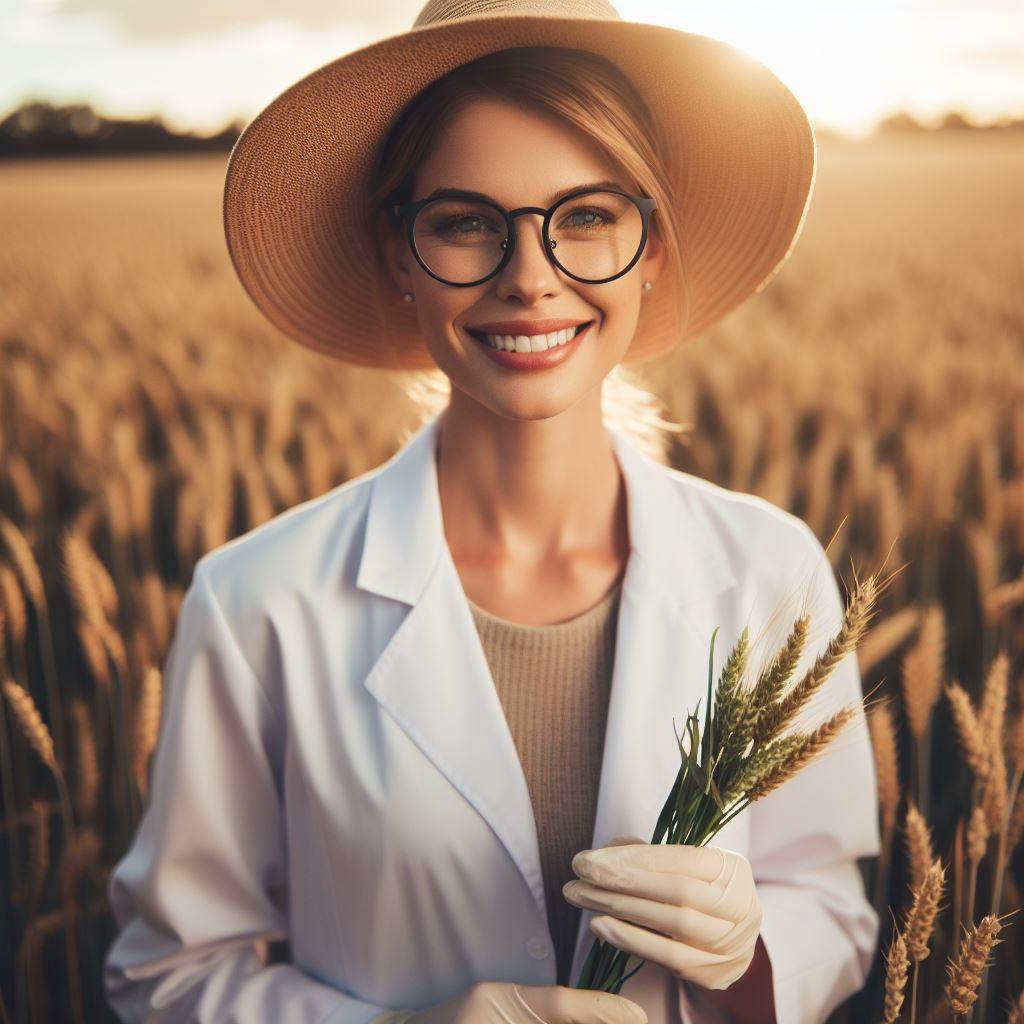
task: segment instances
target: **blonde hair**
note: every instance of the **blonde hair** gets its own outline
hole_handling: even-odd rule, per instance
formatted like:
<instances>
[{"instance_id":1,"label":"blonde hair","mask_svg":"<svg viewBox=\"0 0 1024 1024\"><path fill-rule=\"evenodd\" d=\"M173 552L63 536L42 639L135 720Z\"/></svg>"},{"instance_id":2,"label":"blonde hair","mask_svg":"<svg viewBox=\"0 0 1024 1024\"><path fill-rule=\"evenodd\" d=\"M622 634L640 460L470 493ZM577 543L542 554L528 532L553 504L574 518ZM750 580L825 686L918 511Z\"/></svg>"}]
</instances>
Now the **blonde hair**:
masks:
<instances>
[{"instance_id":1,"label":"blonde hair","mask_svg":"<svg viewBox=\"0 0 1024 1024\"><path fill-rule=\"evenodd\" d=\"M386 211L392 204L410 201L416 171L440 133L441 126L472 99L481 96L494 97L554 115L586 133L636 182L636 187L658 201L650 231L666 246L666 273L678 275L680 287L675 294L686 294L684 266L666 167L658 145L658 135L646 104L626 75L614 63L596 54L564 47L524 46L496 51L452 70L423 89L402 110L378 151L369 198L371 209ZM663 419L664 401L643 386L643 376L636 370L619 363L609 374L602 389L602 411L604 423L629 435L638 446L657 461L668 463L669 434L687 432L692 426ZM403 388L427 419L441 410L450 399L450 381L441 370L403 372ZM379 250L380 273L387 273Z\"/></svg>"}]
</instances>

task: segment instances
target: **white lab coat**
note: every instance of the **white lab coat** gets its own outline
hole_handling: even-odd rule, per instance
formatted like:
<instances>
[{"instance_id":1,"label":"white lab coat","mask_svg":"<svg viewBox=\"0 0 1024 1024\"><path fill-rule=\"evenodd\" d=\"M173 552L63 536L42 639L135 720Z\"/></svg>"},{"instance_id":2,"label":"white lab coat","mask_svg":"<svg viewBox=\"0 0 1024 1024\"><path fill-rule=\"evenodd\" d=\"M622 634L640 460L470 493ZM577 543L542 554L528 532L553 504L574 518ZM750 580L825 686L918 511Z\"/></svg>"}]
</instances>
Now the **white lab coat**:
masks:
<instances>
[{"instance_id":1,"label":"white lab coat","mask_svg":"<svg viewBox=\"0 0 1024 1024\"><path fill-rule=\"evenodd\" d=\"M284 513L201 557L182 605L165 668L164 713L144 819L107 885L119 932L103 961L106 998L123 1021L279 1024L366 1024L385 1009L427 1007L485 979L554 985L556 976L534 820L525 779L443 530L434 456L441 413L427 421L388 462ZM715 674L747 623L753 643L788 591L798 596L760 656L776 652L809 591L816 595L809 664L840 625L840 592L821 545L802 520L757 497L734 492L656 462L610 426L607 433L626 482L631 550L622 585L610 702L591 848L626 834L649 839L680 764L676 736L698 701L705 705L710 637L716 625ZM772 964L778 1024L816 1024L863 983L875 948L879 919L867 900L855 859L879 853L874 769L865 718L862 714L802 773L736 817L712 842L749 857L764 914L761 933ZM649 961L621 991L646 1008L651 1024L701 1023L677 979ZM809 706L807 725L862 697L856 661L847 656ZM253 943L258 937L290 939L291 963L266 963ZM593 939L586 910L579 921L571 979L575 984Z\"/></svg>"}]
</instances>

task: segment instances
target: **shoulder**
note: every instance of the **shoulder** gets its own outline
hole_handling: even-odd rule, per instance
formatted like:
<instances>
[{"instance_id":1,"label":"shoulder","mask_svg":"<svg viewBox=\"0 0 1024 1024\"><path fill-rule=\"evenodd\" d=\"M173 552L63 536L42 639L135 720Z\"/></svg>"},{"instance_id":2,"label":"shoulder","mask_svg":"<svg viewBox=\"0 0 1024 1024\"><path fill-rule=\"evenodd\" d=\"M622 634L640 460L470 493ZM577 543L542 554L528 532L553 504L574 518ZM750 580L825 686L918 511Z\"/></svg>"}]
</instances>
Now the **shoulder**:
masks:
<instances>
[{"instance_id":1,"label":"shoulder","mask_svg":"<svg viewBox=\"0 0 1024 1024\"><path fill-rule=\"evenodd\" d=\"M810 614L815 643L831 637L841 626L847 601L833 565L818 536L800 516L758 495L731 489L682 471L665 467L663 471L683 503L686 520L700 524L703 542L716 547L718 555L728 565L738 584L734 592L748 618L762 623L768 635L781 643L797 615Z\"/></svg>"},{"instance_id":2,"label":"shoulder","mask_svg":"<svg viewBox=\"0 0 1024 1024\"><path fill-rule=\"evenodd\" d=\"M228 617L237 621L244 620L246 611L253 611L274 601L279 595L287 598L297 594L313 597L319 588L335 585L342 576L350 552L361 539L371 482L382 467L378 466L323 493L286 509L269 519L204 554L195 564L193 580L200 580L209 586L219 604L234 613Z\"/></svg>"},{"instance_id":3,"label":"shoulder","mask_svg":"<svg viewBox=\"0 0 1024 1024\"><path fill-rule=\"evenodd\" d=\"M694 514L707 524L735 562L740 565L755 557L767 557L776 565L783 559L827 558L821 543L812 529L801 517L759 495L735 490L681 470L662 465L661 471L669 480L690 514Z\"/></svg>"}]
</instances>

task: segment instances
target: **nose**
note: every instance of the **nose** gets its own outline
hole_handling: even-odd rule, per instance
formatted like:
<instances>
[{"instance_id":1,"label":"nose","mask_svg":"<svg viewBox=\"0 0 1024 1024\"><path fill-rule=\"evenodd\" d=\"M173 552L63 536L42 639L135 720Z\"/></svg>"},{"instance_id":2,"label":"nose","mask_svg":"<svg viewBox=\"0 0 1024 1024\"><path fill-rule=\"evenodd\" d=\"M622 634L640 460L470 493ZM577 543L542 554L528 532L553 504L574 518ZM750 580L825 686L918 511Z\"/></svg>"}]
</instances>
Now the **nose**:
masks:
<instances>
[{"instance_id":1,"label":"nose","mask_svg":"<svg viewBox=\"0 0 1024 1024\"><path fill-rule=\"evenodd\" d=\"M556 291L558 270L545 252L542 229L544 210L527 208L512 212L513 218L528 214L537 215L514 221L516 228L516 239L515 250L510 259L497 278L498 295L505 299L512 295L518 295L526 306L535 303L538 298Z\"/></svg>"}]
</instances>

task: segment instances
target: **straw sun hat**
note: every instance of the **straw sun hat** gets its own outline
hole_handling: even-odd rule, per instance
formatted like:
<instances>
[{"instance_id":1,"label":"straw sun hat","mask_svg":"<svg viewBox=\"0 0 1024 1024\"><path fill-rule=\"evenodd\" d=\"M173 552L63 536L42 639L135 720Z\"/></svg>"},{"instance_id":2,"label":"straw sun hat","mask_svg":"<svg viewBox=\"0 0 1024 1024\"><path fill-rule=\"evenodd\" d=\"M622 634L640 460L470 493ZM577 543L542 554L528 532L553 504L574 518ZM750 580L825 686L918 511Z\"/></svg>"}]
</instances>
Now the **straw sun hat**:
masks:
<instances>
[{"instance_id":1,"label":"straw sun hat","mask_svg":"<svg viewBox=\"0 0 1024 1024\"><path fill-rule=\"evenodd\" d=\"M435 365L421 338L415 312L380 268L366 196L376 150L403 107L427 85L457 67L495 51L515 46L548 45L584 49L610 59L629 77L645 101L662 136L686 266L688 320L677 322L668 273L644 297L634 339L625 362L638 362L661 354L713 323L769 282L787 259L803 225L815 176L816 142L805 111L789 89L760 62L721 40L656 25L625 21L606 0L429 0L408 32L389 37L330 61L287 88L249 123L232 148L226 174L222 209L228 250L245 290L267 318L293 340L352 364L405 370L426 369Z\"/></svg>"}]
</instances>

